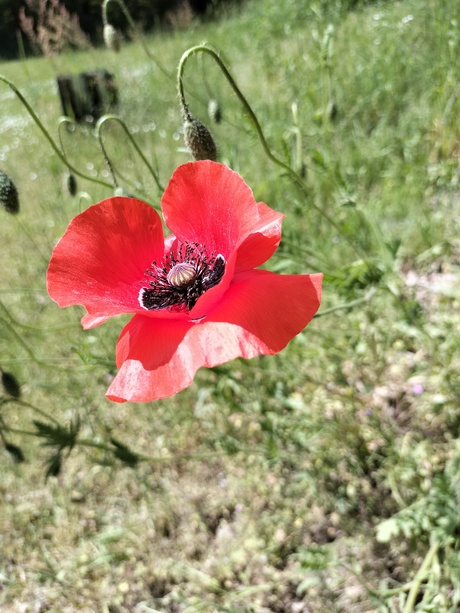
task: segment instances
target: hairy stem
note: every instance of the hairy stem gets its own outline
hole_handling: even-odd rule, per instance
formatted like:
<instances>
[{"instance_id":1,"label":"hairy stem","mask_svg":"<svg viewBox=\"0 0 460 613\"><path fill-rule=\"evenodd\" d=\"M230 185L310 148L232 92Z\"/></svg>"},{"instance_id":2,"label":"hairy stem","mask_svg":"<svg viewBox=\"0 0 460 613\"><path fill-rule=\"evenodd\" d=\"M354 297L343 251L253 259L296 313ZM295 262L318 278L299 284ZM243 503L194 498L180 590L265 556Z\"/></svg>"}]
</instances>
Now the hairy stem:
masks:
<instances>
[{"instance_id":1,"label":"hairy stem","mask_svg":"<svg viewBox=\"0 0 460 613\"><path fill-rule=\"evenodd\" d=\"M51 146L53 150L65 166L76 175L82 178L105 187L111 188L112 186L108 183L90 176L86 175L80 171L71 164L52 138L50 134L23 95L12 82L3 75L0 74L0 80L10 87L26 109L33 120Z\"/></svg>"}]
</instances>

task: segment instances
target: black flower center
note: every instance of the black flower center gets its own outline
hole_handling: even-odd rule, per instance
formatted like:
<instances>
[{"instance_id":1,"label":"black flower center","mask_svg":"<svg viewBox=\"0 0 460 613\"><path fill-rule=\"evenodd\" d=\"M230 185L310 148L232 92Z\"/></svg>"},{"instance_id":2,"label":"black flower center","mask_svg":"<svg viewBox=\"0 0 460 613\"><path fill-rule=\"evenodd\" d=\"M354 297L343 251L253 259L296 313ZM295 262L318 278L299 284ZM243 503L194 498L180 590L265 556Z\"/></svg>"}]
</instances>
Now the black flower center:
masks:
<instances>
[{"instance_id":1,"label":"black flower center","mask_svg":"<svg viewBox=\"0 0 460 613\"><path fill-rule=\"evenodd\" d=\"M220 254L208 254L204 245L196 243L183 243L178 250L167 255L160 266L154 261L145 273L149 278L148 287L142 287L139 293L139 303L144 309L151 310L166 309L179 312L188 312L193 308L199 297L212 287L219 283L225 271L225 258Z\"/></svg>"}]
</instances>

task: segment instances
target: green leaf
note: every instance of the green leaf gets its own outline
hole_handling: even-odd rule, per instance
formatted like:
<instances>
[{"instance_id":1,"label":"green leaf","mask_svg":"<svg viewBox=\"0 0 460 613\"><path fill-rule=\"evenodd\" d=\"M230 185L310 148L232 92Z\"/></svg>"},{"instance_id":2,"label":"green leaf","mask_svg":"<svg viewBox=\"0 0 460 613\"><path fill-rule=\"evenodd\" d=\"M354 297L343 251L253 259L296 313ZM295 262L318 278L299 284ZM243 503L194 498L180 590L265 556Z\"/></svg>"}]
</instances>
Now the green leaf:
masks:
<instances>
[{"instance_id":1,"label":"green leaf","mask_svg":"<svg viewBox=\"0 0 460 613\"><path fill-rule=\"evenodd\" d=\"M377 527L377 532L376 537L377 541L383 543L387 543L391 541L393 537L398 536L400 530L398 526L398 522L393 518L390 518L380 523Z\"/></svg>"},{"instance_id":2,"label":"green leaf","mask_svg":"<svg viewBox=\"0 0 460 613\"><path fill-rule=\"evenodd\" d=\"M116 458L120 460L128 466L134 467L138 464L139 460L139 456L134 452L130 450L127 446L114 438L109 439L114 447L114 454Z\"/></svg>"}]
</instances>

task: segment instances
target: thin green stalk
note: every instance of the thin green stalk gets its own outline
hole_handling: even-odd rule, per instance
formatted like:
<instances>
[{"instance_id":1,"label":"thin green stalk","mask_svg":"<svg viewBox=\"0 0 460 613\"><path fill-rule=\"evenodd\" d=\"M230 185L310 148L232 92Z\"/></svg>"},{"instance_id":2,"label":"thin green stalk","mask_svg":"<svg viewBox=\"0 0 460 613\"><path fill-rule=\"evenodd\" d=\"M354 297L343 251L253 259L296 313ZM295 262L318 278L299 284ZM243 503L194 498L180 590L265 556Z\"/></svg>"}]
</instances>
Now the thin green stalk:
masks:
<instances>
[{"instance_id":1,"label":"thin green stalk","mask_svg":"<svg viewBox=\"0 0 460 613\"><path fill-rule=\"evenodd\" d=\"M402 613L411 613L414 609L415 604L420 587L422 583L426 578L429 569L433 563L437 554L439 547L439 541L433 542L424 559L412 582L412 584Z\"/></svg>"},{"instance_id":2,"label":"thin green stalk","mask_svg":"<svg viewBox=\"0 0 460 613\"><path fill-rule=\"evenodd\" d=\"M73 173L82 178L105 187L112 188L111 185L103 181L90 176L86 175L73 166L59 148L51 136L26 99L13 83L3 75L0 74L0 80L10 87L10 88L19 99L24 106L35 123L51 146L53 150L65 166Z\"/></svg>"},{"instance_id":3,"label":"thin green stalk","mask_svg":"<svg viewBox=\"0 0 460 613\"><path fill-rule=\"evenodd\" d=\"M372 287L366 294L364 297L356 299L350 302L332 307L315 314L314 317L315 318L321 317L340 310L347 310L366 302L369 302L376 292L377 291L375 287Z\"/></svg>"},{"instance_id":4,"label":"thin green stalk","mask_svg":"<svg viewBox=\"0 0 460 613\"><path fill-rule=\"evenodd\" d=\"M176 453L169 456L151 456L135 452L135 454L139 461L150 462L156 462L160 463L184 460L207 460L213 458L223 457L227 453L220 451L195 453L184 454ZM76 444L101 450L113 453L115 446L104 443L97 442L90 439L77 439ZM262 451L257 448L243 448L238 450L238 452L253 454L261 453Z\"/></svg>"},{"instance_id":5,"label":"thin green stalk","mask_svg":"<svg viewBox=\"0 0 460 613\"><path fill-rule=\"evenodd\" d=\"M183 460L207 460L213 458L223 457L227 454L221 451L209 452L182 454L176 454L168 456L150 456L134 452L139 461L157 463L173 462ZM74 447L81 446L93 448L113 454L115 447L112 445L95 441L91 439L77 438ZM48 418L58 425L60 425L58 421L36 407L27 403L13 399L0 400L0 407L7 402L14 401L34 409L44 417ZM37 436L37 432L14 428L4 425L0 429L4 431L27 436ZM241 448L239 452L253 455L258 453L262 453L262 450L255 448Z\"/></svg>"},{"instance_id":6,"label":"thin green stalk","mask_svg":"<svg viewBox=\"0 0 460 613\"><path fill-rule=\"evenodd\" d=\"M59 426L61 425L57 419L47 413L43 410L28 402L17 398L2 398L0 401L0 407L1 407L7 404L14 403L16 404L32 410L36 413ZM19 432L19 431L8 429L10 428L4 428L10 431ZM25 434L29 434L26 431Z\"/></svg>"},{"instance_id":7,"label":"thin green stalk","mask_svg":"<svg viewBox=\"0 0 460 613\"><path fill-rule=\"evenodd\" d=\"M173 81L174 76L165 68L162 65L146 45L144 37L132 18L132 17L123 0L114 0L119 5L130 27L136 34L137 38L148 57L155 62L155 63L164 75ZM110 23L107 17L107 10L109 3L113 0L104 0L102 7L102 12L103 24L106 25Z\"/></svg>"},{"instance_id":8,"label":"thin green stalk","mask_svg":"<svg viewBox=\"0 0 460 613\"><path fill-rule=\"evenodd\" d=\"M75 324L62 325L45 328L29 325L18 321L11 313L8 308L7 308L0 299L0 307L13 325L14 325L27 330L45 332L53 332L61 330L68 329L75 327Z\"/></svg>"},{"instance_id":9,"label":"thin green stalk","mask_svg":"<svg viewBox=\"0 0 460 613\"><path fill-rule=\"evenodd\" d=\"M158 175L132 136L122 119L116 115L108 114L99 119L96 125L96 133L105 158L108 162L110 168L111 166L103 141L101 131L104 124L109 121L115 121L119 123L133 146L152 175L158 188L161 192L164 191L164 187L160 183Z\"/></svg>"},{"instance_id":10,"label":"thin green stalk","mask_svg":"<svg viewBox=\"0 0 460 613\"><path fill-rule=\"evenodd\" d=\"M213 49L206 45L198 45L189 49L183 54L179 63L177 78L178 91L183 114L186 119L190 119L191 115L185 97L183 80L185 65L189 58L199 53L206 53L215 61L224 75L249 117L257 134L258 138L267 157L275 164L284 170L305 195L309 195L309 188L303 179L288 165L273 154L267 142L259 122L255 114L250 105L240 90L218 53ZM362 255L358 247L333 219L322 209L316 203L312 202L313 207L350 245L361 257Z\"/></svg>"},{"instance_id":11,"label":"thin green stalk","mask_svg":"<svg viewBox=\"0 0 460 613\"><path fill-rule=\"evenodd\" d=\"M54 364L50 364L46 361L37 357L34 352L29 345L25 342L21 336L14 328L6 319L0 317L0 324L2 324L9 330L26 352L29 356L32 361L38 365L55 370L66 371L66 372L70 371L74 372L76 370L72 368L65 368Z\"/></svg>"}]
</instances>

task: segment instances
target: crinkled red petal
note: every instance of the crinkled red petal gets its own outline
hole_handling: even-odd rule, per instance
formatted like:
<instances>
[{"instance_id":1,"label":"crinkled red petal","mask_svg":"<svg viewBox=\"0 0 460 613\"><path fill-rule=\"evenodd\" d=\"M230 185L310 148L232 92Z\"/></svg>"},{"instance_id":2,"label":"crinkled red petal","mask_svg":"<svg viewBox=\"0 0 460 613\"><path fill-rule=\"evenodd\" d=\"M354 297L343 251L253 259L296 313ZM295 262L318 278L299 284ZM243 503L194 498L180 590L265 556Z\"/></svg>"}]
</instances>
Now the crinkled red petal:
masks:
<instances>
[{"instance_id":1,"label":"crinkled red petal","mask_svg":"<svg viewBox=\"0 0 460 613\"><path fill-rule=\"evenodd\" d=\"M176 393L190 385L197 370L201 367L212 367L239 357L250 358L263 354L273 354L282 350L292 338L306 326L320 305L322 275L278 275L265 271L250 271L237 274L227 292L211 313L201 321L196 323L179 320L161 320L136 315L123 330L117 346L117 363L120 370L106 394L111 400L141 402L167 397Z\"/></svg>"},{"instance_id":2,"label":"crinkled red petal","mask_svg":"<svg viewBox=\"0 0 460 613\"><path fill-rule=\"evenodd\" d=\"M88 312L86 328L117 314L144 312L138 301L139 291L147 269L155 259L158 263L163 259L164 245L161 219L155 210L145 203L134 199L117 197L105 200L76 216L70 223L64 235L54 249L47 273L47 285L50 296L62 307L78 304L83 305Z\"/></svg>"},{"instance_id":3,"label":"crinkled red petal","mask_svg":"<svg viewBox=\"0 0 460 613\"><path fill-rule=\"evenodd\" d=\"M162 209L166 224L179 240L199 243L205 245L208 253L222 254L226 260L237 247L252 233L259 223L259 208L249 187L239 175L224 165L210 161L200 161L187 163L178 167L172 176L162 198Z\"/></svg>"},{"instance_id":4,"label":"crinkled red petal","mask_svg":"<svg viewBox=\"0 0 460 613\"><path fill-rule=\"evenodd\" d=\"M279 245L281 238L281 228L284 215L270 208L264 203L257 203L258 211L258 222L252 230L250 235L246 238L238 248L235 266L236 271L250 270L259 266L267 261L273 254Z\"/></svg>"}]
</instances>

